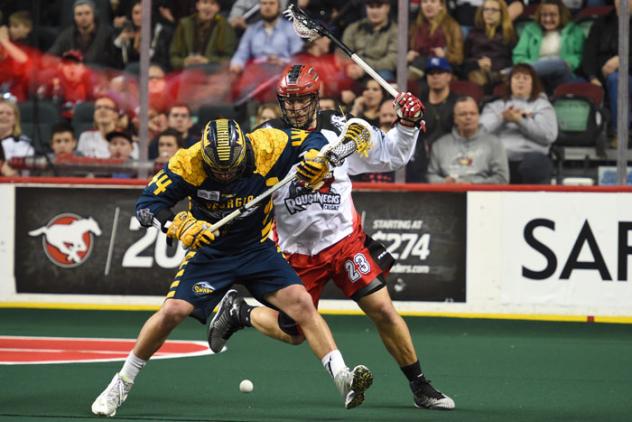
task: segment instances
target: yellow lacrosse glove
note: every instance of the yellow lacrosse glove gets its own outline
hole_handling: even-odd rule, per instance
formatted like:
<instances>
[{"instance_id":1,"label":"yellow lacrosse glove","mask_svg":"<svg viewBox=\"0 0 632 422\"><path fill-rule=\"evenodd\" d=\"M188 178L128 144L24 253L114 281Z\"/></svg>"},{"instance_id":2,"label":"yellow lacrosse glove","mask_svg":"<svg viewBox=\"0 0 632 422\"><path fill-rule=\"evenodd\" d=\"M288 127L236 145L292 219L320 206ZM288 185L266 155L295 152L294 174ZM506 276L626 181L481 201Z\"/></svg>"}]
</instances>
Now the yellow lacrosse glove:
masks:
<instances>
[{"instance_id":1,"label":"yellow lacrosse glove","mask_svg":"<svg viewBox=\"0 0 632 422\"><path fill-rule=\"evenodd\" d=\"M186 249L196 250L210 243L215 240L215 234L209 230L212 225L202 220L197 220L189 211L180 211L174 218L166 233L168 237L179 240Z\"/></svg>"},{"instance_id":2,"label":"yellow lacrosse glove","mask_svg":"<svg viewBox=\"0 0 632 422\"><path fill-rule=\"evenodd\" d=\"M314 149L311 149L305 153L302 161L296 166L296 172L298 179L311 189L317 189L322 186L326 177L330 171L328 161L323 158L317 158L319 151Z\"/></svg>"}]
</instances>

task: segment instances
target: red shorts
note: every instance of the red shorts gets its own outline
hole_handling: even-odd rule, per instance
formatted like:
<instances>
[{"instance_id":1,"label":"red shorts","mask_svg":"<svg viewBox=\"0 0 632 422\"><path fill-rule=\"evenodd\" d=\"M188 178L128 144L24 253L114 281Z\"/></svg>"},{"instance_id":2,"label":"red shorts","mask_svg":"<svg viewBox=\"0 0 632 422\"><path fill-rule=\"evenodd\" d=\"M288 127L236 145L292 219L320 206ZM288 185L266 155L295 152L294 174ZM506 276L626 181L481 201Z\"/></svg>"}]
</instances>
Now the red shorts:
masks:
<instances>
[{"instance_id":1,"label":"red shorts","mask_svg":"<svg viewBox=\"0 0 632 422\"><path fill-rule=\"evenodd\" d=\"M306 288L312 297L315 305L317 306L324 286L331 278L345 295L351 299L360 290L366 287L385 271L376 262L365 244L366 235L358 223L352 233L335 244L313 256L297 254L285 255L290 264L298 274Z\"/></svg>"}]
</instances>

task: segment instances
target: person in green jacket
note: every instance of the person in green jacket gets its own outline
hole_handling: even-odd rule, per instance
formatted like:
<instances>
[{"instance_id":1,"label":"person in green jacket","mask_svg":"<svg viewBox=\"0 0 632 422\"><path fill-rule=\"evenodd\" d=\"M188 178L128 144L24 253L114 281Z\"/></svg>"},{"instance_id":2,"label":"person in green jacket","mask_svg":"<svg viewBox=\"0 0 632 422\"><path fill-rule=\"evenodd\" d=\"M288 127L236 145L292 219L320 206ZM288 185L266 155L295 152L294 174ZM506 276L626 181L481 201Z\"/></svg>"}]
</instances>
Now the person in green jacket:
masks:
<instances>
[{"instance_id":1,"label":"person in green jacket","mask_svg":"<svg viewBox=\"0 0 632 422\"><path fill-rule=\"evenodd\" d=\"M547 93L551 94L556 87L561 84L576 81L580 79L575 73L581 63L585 35L582 29L572 21L570 12L561 0L543 0L538 7L534 17L535 22L526 25L513 52L513 64L526 63L531 65L545 85Z\"/></svg>"},{"instance_id":2,"label":"person in green jacket","mask_svg":"<svg viewBox=\"0 0 632 422\"><path fill-rule=\"evenodd\" d=\"M220 6L218 0L196 0L196 13L180 20L171 43L170 50L171 67L175 70L180 70L188 67L228 62L236 49L236 35L233 29L225 18L219 14Z\"/></svg>"}]
</instances>

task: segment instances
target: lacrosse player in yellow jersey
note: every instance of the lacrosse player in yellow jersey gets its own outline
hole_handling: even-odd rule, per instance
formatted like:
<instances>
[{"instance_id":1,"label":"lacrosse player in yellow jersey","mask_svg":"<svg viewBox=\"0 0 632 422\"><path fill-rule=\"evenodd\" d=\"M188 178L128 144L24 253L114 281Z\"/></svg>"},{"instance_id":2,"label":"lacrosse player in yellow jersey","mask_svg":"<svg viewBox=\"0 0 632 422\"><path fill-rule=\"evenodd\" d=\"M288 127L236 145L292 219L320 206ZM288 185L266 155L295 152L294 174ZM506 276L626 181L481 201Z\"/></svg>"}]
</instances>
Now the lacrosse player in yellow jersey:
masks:
<instances>
[{"instance_id":1,"label":"lacrosse player in yellow jersey","mask_svg":"<svg viewBox=\"0 0 632 422\"><path fill-rule=\"evenodd\" d=\"M300 279L268 237L272 224L272 199L250 210L216 232L211 231L211 225L255 198L282 179L296 166L297 177L307 186L318 186L331 171L327 160L318 158L318 152L327 142L322 134L290 129L261 129L245 135L235 121L222 119L209 122L204 129L202 139L190 148L179 150L145 188L136 205L137 217L144 227L158 226L172 239L180 241L189 251L180 266L161 307L143 326L133 349L122 368L92 405L93 414L113 416L126 398L139 372L164 342L174 328L190 315L205 324L212 311L235 282L240 281L258 301L286 313L299 324L312 350L332 376L347 409L362 404L365 390L372 384L372 373L361 364L351 370L347 367L326 323L318 313ZM174 214L170 209L185 197L190 199L190 210Z\"/></svg>"}]
</instances>

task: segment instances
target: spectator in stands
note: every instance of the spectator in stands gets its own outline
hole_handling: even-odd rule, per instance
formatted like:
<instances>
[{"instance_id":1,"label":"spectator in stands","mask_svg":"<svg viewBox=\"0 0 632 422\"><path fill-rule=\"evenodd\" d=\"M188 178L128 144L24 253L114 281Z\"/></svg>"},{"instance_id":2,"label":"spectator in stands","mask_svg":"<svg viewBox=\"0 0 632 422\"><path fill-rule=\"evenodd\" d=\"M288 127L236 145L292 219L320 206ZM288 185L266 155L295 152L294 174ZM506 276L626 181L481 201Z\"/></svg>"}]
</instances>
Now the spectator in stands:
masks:
<instances>
[{"instance_id":1,"label":"spectator in stands","mask_svg":"<svg viewBox=\"0 0 632 422\"><path fill-rule=\"evenodd\" d=\"M453 70L446 58L433 57L428 61L424 70L428 91L420 97L425 106L424 118L426 131L419 136L414 154L406 168L406 181L410 183L427 183L428 152L435 141L444 135L451 133L454 121L453 111L457 96L450 89L450 84L453 78Z\"/></svg>"},{"instance_id":2,"label":"spectator in stands","mask_svg":"<svg viewBox=\"0 0 632 422\"><path fill-rule=\"evenodd\" d=\"M166 112L174 97L169 86L168 85L165 72L161 66L157 64L150 64L148 71L148 84L149 106L155 110L162 112Z\"/></svg>"},{"instance_id":3,"label":"spectator in stands","mask_svg":"<svg viewBox=\"0 0 632 422\"><path fill-rule=\"evenodd\" d=\"M411 75L422 78L425 66L430 57L439 57L446 58L453 66L459 66L463 61L463 36L459 25L448 13L445 0L422 0L420 9L416 19L410 30L409 47L407 58Z\"/></svg>"},{"instance_id":4,"label":"spectator in stands","mask_svg":"<svg viewBox=\"0 0 632 422\"><path fill-rule=\"evenodd\" d=\"M37 90L38 98L53 101L59 108L62 115L68 120L72 119L75 107L79 102L92 101L94 97L95 82L91 71L83 64L83 57L80 51L76 50L72 50L62 54L62 59L52 74L49 72L41 72L40 79L43 79L42 83Z\"/></svg>"},{"instance_id":5,"label":"spectator in stands","mask_svg":"<svg viewBox=\"0 0 632 422\"><path fill-rule=\"evenodd\" d=\"M114 49L113 36L113 31L108 22L101 22L96 19L96 10L93 0L76 0L73 5L74 17L74 21L73 25L63 30L59 35L48 52L59 57L65 52L71 50L79 50L83 55L86 64L108 67L115 67L120 65L120 59L117 55Z\"/></svg>"},{"instance_id":6,"label":"spectator in stands","mask_svg":"<svg viewBox=\"0 0 632 422\"><path fill-rule=\"evenodd\" d=\"M220 13L220 6L217 0L196 0L196 13L180 20L171 43L170 51L172 68L177 70L194 66L202 66L211 63L228 62L235 51L236 37L234 30Z\"/></svg>"},{"instance_id":7,"label":"spectator in stands","mask_svg":"<svg viewBox=\"0 0 632 422\"><path fill-rule=\"evenodd\" d=\"M471 97L462 97L457 99L454 108L454 127L451 133L445 135L438 139L432 147L428 172L428 180L432 183L462 183L503 184L508 183L509 175L507 156L502 143L498 137L488 133L479 126L479 110L476 101Z\"/></svg>"},{"instance_id":8,"label":"spectator in stands","mask_svg":"<svg viewBox=\"0 0 632 422\"><path fill-rule=\"evenodd\" d=\"M76 155L77 140L75 136L73 127L68 123L64 121L53 126L50 142L50 146L54 159L61 159L71 157Z\"/></svg>"},{"instance_id":9,"label":"spectator in stands","mask_svg":"<svg viewBox=\"0 0 632 422\"><path fill-rule=\"evenodd\" d=\"M236 0L231 9L228 19L230 25L236 29L241 31L245 30L249 22L254 23L260 15L259 14L260 4L259 0ZM283 12L287 7L287 0L280 0L280 8Z\"/></svg>"},{"instance_id":10,"label":"spectator in stands","mask_svg":"<svg viewBox=\"0 0 632 422\"><path fill-rule=\"evenodd\" d=\"M155 160L155 169L156 173L160 168L162 168L177 151L179 149L183 147L183 142L181 134L176 129L169 128L158 135L158 155Z\"/></svg>"},{"instance_id":11,"label":"spectator in stands","mask_svg":"<svg viewBox=\"0 0 632 422\"><path fill-rule=\"evenodd\" d=\"M77 150L84 156L98 158L110 158L109 145L106 138L107 134L115 130L119 114L119 108L114 99L108 96L101 96L95 100L94 114L93 118L95 130L86 131L80 134Z\"/></svg>"},{"instance_id":12,"label":"spectator in stands","mask_svg":"<svg viewBox=\"0 0 632 422\"><path fill-rule=\"evenodd\" d=\"M270 120L281 117L281 111L277 103L266 103L259 106L257 110L254 127L257 127L262 124Z\"/></svg>"},{"instance_id":13,"label":"spectator in stands","mask_svg":"<svg viewBox=\"0 0 632 422\"><path fill-rule=\"evenodd\" d=\"M491 94L495 85L502 82L503 74L507 74L512 65L512 51L516 41L513 25L504 0L485 0L482 5L476 10L475 26L469 33L465 42L465 57L464 70L468 79L484 88L487 94Z\"/></svg>"},{"instance_id":14,"label":"spectator in stands","mask_svg":"<svg viewBox=\"0 0 632 422\"><path fill-rule=\"evenodd\" d=\"M23 10L12 13L9 17L9 34L11 41L19 45L24 46L35 47L35 42L32 31L33 28L33 24L30 12Z\"/></svg>"},{"instance_id":15,"label":"spectator in stands","mask_svg":"<svg viewBox=\"0 0 632 422\"><path fill-rule=\"evenodd\" d=\"M372 125L378 127L382 126L380 121L382 113L382 107L383 103L388 102L392 103L393 101L386 98L385 92L377 81L373 79L367 79L365 83L365 87L361 95L356 98L351 111L351 115L364 119ZM358 174L350 177L354 181L378 183L376 182L391 183L395 181L395 172L386 172L382 173L376 172ZM385 125L389 124L385 121Z\"/></svg>"},{"instance_id":16,"label":"spectator in stands","mask_svg":"<svg viewBox=\"0 0 632 422\"><path fill-rule=\"evenodd\" d=\"M390 20L390 0L366 0L366 18L355 22L344 30L342 42L355 52L381 76L388 81L395 81L395 74L397 58L397 25ZM354 80L359 80L365 76L364 70L354 62L347 60L345 70L348 77Z\"/></svg>"},{"instance_id":17,"label":"spectator in stands","mask_svg":"<svg viewBox=\"0 0 632 422\"><path fill-rule=\"evenodd\" d=\"M120 28L116 28L118 33L114 40L114 45L120 52L119 54L121 58L122 64L124 66L140 61L140 41L142 17L142 9L140 1L136 1L133 5L130 14L130 19L123 20Z\"/></svg>"},{"instance_id":18,"label":"spectator in stands","mask_svg":"<svg viewBox=\"0 0 632 422\"><path fill-rule=\"evenodd\" d=\"M513 63L528 63L532 66L541 80L545 85L547 92L550 96L558 85L580 79L574 73L580 66L585 38L584 31L575 23L571 21L571 13L561 0L542 0L535 13L535 22L530 22L524 27L517 45L513 51Z\"/></svg>"},{"instance_id":19,"label":"spectator in stands","mask_svg":"<svg viewBox=\"0 0 632 422\"><path fill-rule=\"evenodd\" d=\"M456 0L452 2L449 2L451 15L458 21L464 31L465 36L475 24L475 17L477 9L483 4L483 0ZM514 21L524 12L525 8L523 3L527 3L523 0L509 0L507 10L511 21ZM536 2L531 2L532 4Z\"/></svg>"},{"instance_id":20,"label":"spectator in stands","mask_svg":"<svg viewBox=\"0 0 632 422\"><path fill-rule=\"evenodd\" d=\"M504 87L505 91L502 98L486 105L481 116L481 124L490 133L497 135L502 141L505 147L509 161L510 175L510 183L515 184L547 184L551 182L553 168L548 154L551 146L558 136L558 128L556 114L550 102L542 91L541 84L533 68L527 64L519 64L514 66Z\"/></svg>"},{"instance_id":21,"label":"spectator in stands","mask_svg":"<svg viewBox=\"0 0 632 422\"><path fill-rule=\"evenodd\" d=\"M32 59L29 55L24 47L13 42L11 38L9 29L5 26L0 26L0 94L8 93L15 97L18 101L23 101L28 98L29 90L29 75L34 64Z\"/></svg>"},{"instance_id":22,"label":"spectator in stands","mask_svg":"<svg viewBox=\"0 0 632 422\"><path fill-rule=\"evenodd\" d=\"M609 136L613 137L613 145L618 141L616 134L618 118L617 92L620 75L619 70L618 39L619 33L618 18L620 10L620 0L615 0L615 10L607 15L597 19L591 28L584 47L582 63L583 72L590 82L596 85L605 87L611 116L609 131ZM628 80L629 98L632 97L632 66L629 66ZM632 49L629 49L629 63L632 63ZM630 31L628 42L632 41L632 31ZM629 8L632 14L632 3ZM630 122L630 116L627 121Z\"/></svg>"},{"instance_id":23,"label":"spectator in stands","mask_svg":"<svg viewBox=\"0 0 632 422\"><path fill-rule=\"evenodd\" d=\"M383 101L380 107L378 121L379 119L379 126L382 131L386 133L394 126L397 116L394 108L394 104L392 100L388 99Z\"/></svg>"},{"instance_id":24,"label":"spectator in stands","mask_svg":"<svg viewBox=\"0 0 632 422\"><path fill-rule=\"evenodd\" d=\"M328 37L324 36L306 42L302 51L294 57L294 62L313 67L317 72L321 80L321 94L325 96L336 97L343 91L352 89L353 81L347 77L340 64L340 59L330 52L331 41Z\"/></svg>"},{"instance_id":25,"label":"spectator in stands","mask_svg":"<svg viewBox=\"0 0 632 422\"><path fill-rule=\"evenodd\" d=\"M262 84L271 81L275 83L279 73L292 57L302 49L303 41L295 32L291 23L281 17L281 12L279 0L259 0L261 16L262 20L248 26L230 63L230 70L233 75L241 75L233 94L237 98L246 95L257 89Z\"/></svg>"},{"instance_id":26,"label":"spectator in stands","mask_svg":"<svg viewBox=\"0 0 632 422\"><path fill-rule=\"evenodd\" d=\"M379 126L379 112L380 106L385 99L385 95L384 91L379 83L372 79L367 79L364 85L364 89L361 95L355 99L351 112L352 115L363 119L375 126Z\"/></svg>"},{"instance_id":27,"label":"spectator in stands","mask_svg":"<svg viewBox=\"0 0 632 422\"><path fill-rule=\"evenodd\" d=\"M339 111L339 105L336 99L328 97L319 97L319 110L324 111L324 110L328 110Z\"/></svg>"},{"instance_id":28,"label":"spectator in stands","mask_svg":"<svg viewBox=\"0 0 632 422\"><path fill-rule=\"evenodd\" d=\"M166 70L170 70L170 62L169 49L175 28L176 20L172 11L174 4L171 0L153 1L152 6L150 37L150 61L159 65ZM130 73L138 74L140 57L139 44L140 38L136 35L140 29L142 20L142 13L141 0L125 0L126 5L120 5L116 11L117 16L113 21L115 30L119 35L124 32L128 32L121 41L121 48L125 48L128 52L127 60L121 50L121 57L125 65L125 70Z\"/></svg>"},{"instance_id":29,"label":"spectator in stands","mask_svg":"<svg viewBox=\"0 0 632 422\"><path fill-rule=\"evenodd\" d=\"M29 138L22 133L20 121L20 114L18 106L13 102L0 97L0 140L6 162L16 158L22 158L34 155L34 149Z\"/></svg>"},{"instance_id":30,"label":"spectator in stands","mask_svg":"<svg viewBox=\"0 0 632 422\"><path fill-rule=\"evenodd\" d=\"M112 131L107 134L106 137L108 143L108 147L111 159L118 160L122 163L130 163L134 161L132 155L134 147L134 142L132 136L128 132L118 131ZM112 173L112 178L132 178L136 177L136 173L132 170L125 171L117 171Z\"/></svg>"},{"instance_id":31,"label":"spectator in stands","mask_svg":"<svg viewBox=\"0 0 632 422\"><path fill-rule=\"evenodd\" d=\"M171 106L167 114L167 126L178 131L181 135L184 147L187 148L199 141L199 137L193 134L191 128L193 127L192 112L188 105L180 103ZM158 138L154 138L150 143L148 153L149 159L156 159L158 156Z\"/></svg>"}]
</instances>

